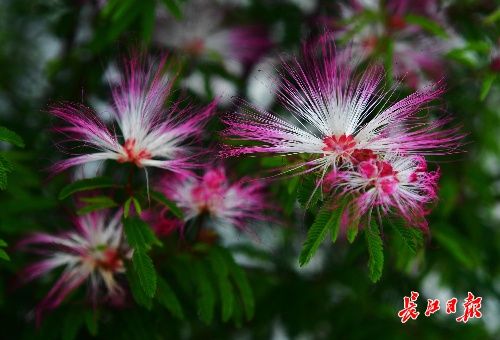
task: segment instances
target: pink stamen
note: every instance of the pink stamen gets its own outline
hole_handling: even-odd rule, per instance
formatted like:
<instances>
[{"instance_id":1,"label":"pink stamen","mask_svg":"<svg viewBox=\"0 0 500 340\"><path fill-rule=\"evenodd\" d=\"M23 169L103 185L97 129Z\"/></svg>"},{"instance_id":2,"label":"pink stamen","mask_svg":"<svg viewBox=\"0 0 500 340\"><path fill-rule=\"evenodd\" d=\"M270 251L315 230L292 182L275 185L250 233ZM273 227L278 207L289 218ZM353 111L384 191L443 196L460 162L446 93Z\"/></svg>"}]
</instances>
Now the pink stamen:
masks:
<instances>
[{"instance_id":1,"label":"pink stamen","mask_svg":"<svg viewBox=\"0 0 500 340\"><path fill-rule=\"evenodd\" d=\"M387 24L390 29L395 30L399 30L404 29L407 25L407 24L404 18L400 15L393 15L389 17L388 20Z\"/></svg>"},{"instance_id":2,"label":"pink stamen","mask_svg":"<svg viewBox=\"0 0 500 340\"><path fill-rule=\"evenodd\" d=\"M198 185L192 189L192 195L197 204L200 211L206 211L210 212L213 204L223 198L225 190L224 188L226 181L226 177L224 172L216 169L217 170L211 170L204 174L202 181Z\"/></svg>"},{"instance_id":3,"label":"pink stamen","mask_svg":"<svg viewBox=\"0 0 500 340\"><path fill-rule=\"evenodd\" d=\"M134 163L141 168L142 165L142 160L148 159L152 158L150 152L145 149L136 150L136 139L127 139L123 146L123 150L127 156L120 156L117 161L121 163L130 162Z\"/></svg>"},{"instance_id":4,"label":"pink stamen","mask_svg":"<svg viewBox=\"0 0 500 340\"><path fill-rule=\"evenodd\" d=\"M113 272L115 272L123 266L123 262L119 254L116 249L108 248L104 250L103 255L102 253L103 257L104 258L96 260L96 265L106 270Z\"/></svg>"},{"instance_id":5,"label":"pink stamen","mask_svg":"<svg viewBox=\"0 0 500 340\"><path fill-rule=\"evenodd\" d=\"M355 147L356 143L353 136L344 134L339 137L333 136L326 137L323 141L325 145L322 149L323 151L332 152L340 154L347 154Z\"/></svg>"},{"instance_id":6,"label":"pink stamen","mask_svg":"<svg viewBox=\"0 0 500 340\"><path fill-rule=\"evenodd\" d=\"M374 35L372 35L362 41L361 44L363 48L366 52L370 53L376 49L378 42L378 37Z\"/></svg>"},{"instance_id":7,"label":"pink stamen","mask_svg":"<svg viewBox=\"0 0 500 340\"><path fill-rule=\"evenodd\" d=\"M197 56L201 55L205 47L205 45L204 41L200 38L195 38L184 45L184 51L195 56Z\"/></svg>"},{"instance_id":8,"label":"pink stamen","mask_svg":"<svg viewBox=\"0 0 500 340\"><path fill-rule=\"evenodd\" d=\"M490 63L490 67L491 71L498 73L500 73L500 57L496 57L492 59Z\"/></svg>"},{"instance_id":9,"label":"pink stamen","mask_svg":"<svg viewBox=\"0 0 500 340\"><path fill-rule=\"evenodd\" d=\"M370 182L370 184L377 187L384 193L389 195L393 193L396 189L397 185L399 181L397 177L397 171L394 171L392 165L384 161L364 161L359 164L359 170L362 175L366 178L372 179Z\"/></svg>"},{"instance_id":10,"label":"pink stamen","mask_svg":"<svg viewBox=\"0 0 500 340\"><path fill-rule=\"evenodd\" d=\"M377 159L377 156L372 150L368 149L356 149L352 152L351 156L351 160L354 164L358 164L365 161L373 160Z\"/></svg>"},{"instance_id":11,"label":"pink stamen","mask_svg":"<svg viewBox=\"0 0 500 340\"><path fill-rule=\"evenodd\" d=\"M384 193L389 195L393 193L396 189L398 181L396 177L385 177L387 178L383 178L378 181L378 184L380 188Z\"/></svg>"}]
</instances>

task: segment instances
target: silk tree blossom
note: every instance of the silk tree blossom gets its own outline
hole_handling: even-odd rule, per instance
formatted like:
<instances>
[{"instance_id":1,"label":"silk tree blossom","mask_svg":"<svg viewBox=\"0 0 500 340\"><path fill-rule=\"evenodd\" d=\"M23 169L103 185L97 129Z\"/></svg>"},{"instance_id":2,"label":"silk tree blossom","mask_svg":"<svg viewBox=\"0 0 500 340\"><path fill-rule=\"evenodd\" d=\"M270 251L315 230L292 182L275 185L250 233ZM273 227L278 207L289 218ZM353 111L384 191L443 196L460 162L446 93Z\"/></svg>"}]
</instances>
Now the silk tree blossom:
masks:
<instances>
[{"instance_id":1,"label":"silk tree blossom","mask_svg":"<svg viewBox=\"0 0 500 340\"><path fill-rule=\"evenodd\" d=\"M53 115L63 120L67 125L56 130L67 136L67 141L78 142L96 151L90 153L74 156L55 164L53 170L58 172L77 165L97 161L114 160L120 163L132 163L139 167L154 167L179 172L194 166L192 147L188 144L202 133L202 128L214 111L216 105L215 101L198 110L190 106L180 109L180 102L169 103L168 109L164 107L171 92L172 82L161 73L167 59L163 58L157 65L146 66L136 57L126 62L124 74L120 83L112 90L113 104L112 114L119 129L107 127L97 116L93 110L80 104L66 103L53 107L50 111Z\"/></svg>"},{"instance_id":2,"label":"silk tree blossom","mask_svg":"<svg viewBox=\"0 0 500 340\"><path fill-rule=\"evenodd\" d=\"M226 61L231 60L245 64L254 63L270 48L272 44L264 27L259 25L239 25L228 27L223 27L224 13L228 8L202 0L194 0L184 4L183 18L179 20L163 9L158 11L156 28L154 38L158 44L197 57L208 59Z\"/></svg>"},{"instance_id":3,"label":"silk tree blossom","mask_svg":"<svg viewBox=\"0 0 500 340\"><path fill-rule=\"evenodd\" d=\"M432 38L421 37L420 39L415 39L411 42L402 40L394 42L393 53L393 74L394 78L406 84L409 88L416 89L422 88L430 84L432 80L441 79L444 77L445 64L442 58L447 49L447 45Z\"/></svg>"},{"instance_id":4,"label":"silk tree blossom","mask_svg":"<svg viewBox=\"0 0 500 340\"><path fill-rule=\"evenodd\" d=\"M164 237L168 236L174 232L174 231L182 229L183 221L176 218L168 217L168 208L164 207L153 207L142 211L142 212L140 217L150 225L156 235L160 237Z\"/></svg>"},{"instance_id":5,"label":"silk tree blossom","mask_svg":"<svg viewBox=\"0 0 500 340\"><path fill-rule=\"evenodd\" d=\"M446 19L444 13L444 8L435 0L423 0L419 1L407 0L390 0L386 1L372 0L350 0L339 4L340 14L343 20L349 22L356 16L364 12L379 13L383 14L379 21L374 21L383 26L381 29L391 31L409 35L410 32L421 32L421 28L414 24L407 22L406 15L415 15L427 18L437 22L442 25L446 25Z\"/></svg>"},{"instance_id":6,"label":"silk tree blossom","mask_svg":"<svg viewBox=\"0 0 500 340\"><path fill-rule=\"evenodd\" d=\"M437 198L437 182L439 178L439 171L427 171L427 165L425 159L419 156L403 156L388 154L380 159L372 159L360 162L354 170L342 172L342 180L336 183L340 189L341 194L352 198L350 207L354 210L353 218L358 220L363 216L371 216L372 211L377 211L379 217L394 212L402 216L410 225L427 230L427 224L425 218L426 211L425 206Z\"/></svg>"},{"instance_id":7,"label":"silk tree blossom","mask_svg":"<svg viewBox=\"0 0 500 340\"><path fill-rule=\"evenodd\" d=\"M411 94L400 100L393 100L394 93L382 88L383 73L380 67L371 67L361 74L355 73L345 52L337 56L329 35L324 35L319 42L319 49L308 47L304 48L302 61L284 62L277 91L279 101L290 117L269 112L248 104L244 105L242 112L229 114L223 119L227 127L223 135L238 141L245 140L259 143L258 145L227 147L221 155L230 156L252 153L298 154L308 159L291 170L303 169L307 172L318 170L323 174L338 168L351 168L357 163L390 152L409 154L444 154L455 151L461 137L456 128L440 129L450 121L447 117L430 120L418 113L443 92L437 84Z\"/></svg>"},{"instance_id":8,"label":"silk tree blossom","mask_svg":"<svg viewBox=\"0 0 500 340\"><path fill-rule=\"evenodd\" d=\"M496 73L500 73L500 38L499 38L496 43L491 49L490 55L490 69L491 71Z\"/></svg>"},{"instance_id":9,"label":"silk tree blossom","mask_svg":"<svg viewBox=\"0 0 500 340\"><path fill-rule=\"evenodd\" d=\"M443 57L453 46L445 39L430 35L420 26L408 22L407 16L419 16L436 22L450 36L454 34L440 8L435 0L423 1L392 0L387 2L371 1L358 1L354 0L340 6L342 21L337 23L338 31L336 35L337 41L344 42L348 39L355 54L364 58L377 57L377 53L386 53L387 39L390 39L392 48L390 52L393 63L393 77L410 88L415 89L421 89L431 81L435 81L443 78L446 65ZM372 19L361 24L359 18L364 18L368 16Z\"/></svg>"},{"instance_id":10,"label":"silk tree blossom","mask_svg":"<svg viewBox=\"0 0 500 340\"><path fill-rule=\"evenodd\" d=\"M266 220L263 211L266 207L264 200L262 183L254 181L245 181L245 179L232 183L230 183L223 168L217 167L218 168L207 169L201 178L197 178L193 176L181 178L173 182L169 179L164 181L162 187L162 191L184 211L186 222L204 214L210 216L212 224L216 226L228 227L232 226L244 230L249 220Z\"/></svg>"},{"instance_id":11,"label":"silk tree blossom","mask_svg":"<svg viewBox=\"0 0 500 340\"><path fill-rule=\"evenodd\" d=\"M20 246L34 253L43 258L25 268L20 275L21 280L27 282L47 274L57 268L63 268L61 275L52 288L40 303L37 309L38 314L44 310L56 308L62 303L66 296L85 283L88 283L88 290L90 301L95 304L101 301L107 301L117 304L123 301L124 291L116 278L125 272L124 262L130 258L131 252L124 240L122 232L121 211L111 216L106 212L100 211L74 218L74 230L55 235L44 233L36 233L20 242Z\"/></svg>"}]
</instances>

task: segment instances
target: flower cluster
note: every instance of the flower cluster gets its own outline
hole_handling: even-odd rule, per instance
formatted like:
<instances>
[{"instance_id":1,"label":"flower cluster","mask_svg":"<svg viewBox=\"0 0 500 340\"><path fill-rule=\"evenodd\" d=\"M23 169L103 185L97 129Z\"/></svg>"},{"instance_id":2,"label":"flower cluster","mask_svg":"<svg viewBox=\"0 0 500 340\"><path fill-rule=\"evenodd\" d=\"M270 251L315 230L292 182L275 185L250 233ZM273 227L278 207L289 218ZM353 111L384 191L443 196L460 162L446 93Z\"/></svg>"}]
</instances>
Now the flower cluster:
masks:
<instances>
[{"instance_id":1,"label":"flower cluster","mask_svg":"<svg viewBox=\"0 0 500 340\"><path fill-rule=\"evenodd\" d=\"M113 114L117 127L107 126L94 111L82 105L67 103L53 107L50 112L67 124L56 129L66 137L65 141L91 150L58 162L52 167L56 173L71 167L91 162L109 160L131 164L132 175L134 169L155 168L162 173L151 187L164 191L179 208L185 211L185 221L174 218L167 208L152 206L141 213L140 208L134 212L150 224L157 236L166 236L179 229L183 230L185 222L198 215L207 213L223 226L245 229L249 219L263 219L263 204L262 185L255 182L245 184L243 179L230 185L222 167L207 170L201 179L196 176L195 169L205 167L203 157L207 152L193 146L203 136L203 127L212 116L217 105L215 100L201 109L196 109L182 101L168 103L173 82L162 74L166 59L162 59L159 63L146 64L136 57L127 62L120 82L112 89ZM65 266L61 276L40 304L38 312L58 307L67 295L85 282L89 283L89 296L92 303L103 302L119 303L125 296L126 288L119 285L117 277L126 271L125 263L131 259L135 250L128 247L122 226L122 218L126 218L131 206L116 212L111 218L102 210L75 218L75 228L58 236L42 233L32 235L21 242L21 246L48 257L27 267L21 276L23 281L29 281L49 272L58 267ZM129 182L122 187L129 197L128 203L136 202L134 189L129 175ZM100 197L83 197L81 201L98 202ZM146 175L147 193L151 183Z\"/></svg>"},{"instance_id":2,"label":"flower cluster","mask_svg":"<svg viewBox=\"0 0 500 340\"><path fill-rule=\"evenodd\" d=\"M125 272L125 261L131 258L131 252L122 234L121 212L116 213L112 216L101 210L74 219L74 229L56 236L46 233L37 233L24 239L19 246L45 258L28 266L21 275L21 279L25 282L35 279L59 267L64 267L61 276L38 306L37 311L37 318L39 318L42 311L56 308L60 305L66 296L84 283L89 283L89 298L94 305L101 300L107 300L114 304L122 304L124 297L124 288L119 284L118 276Z\"/></svg>"},{"instance_id":3,"label":"flower cluster","mask_svg":"<svg viewBox=\"0 0 500 340\"><path fill-rule=\"evenodd\" d=\"M68 141L76 141L97 151L95 152L72 157L55 164L53 171L59 172L73 166L97 161L112 160L122 163L129 162L141 167L154 167L181 173L195 166L193 149L189 143L203 132L202 128L213 113L217 102L213 100L209 105L197 110L191 107L179 108L180 102L171 103L168 110L164 108L165 103L171 93L172 81L163 75L162 70L166 61L165 57L158 65L144 66L138 58L133 58L126 64L123 79L113 90L113 107L112 114L122 134L116 134L116 129L107 127L93 110L82 105L69 103L53 107L51 113L64 121L69 125L56 129L68 137Z\"/></svg>"},{"instance_id":4,"label":"flower cluster","mask_svg":"<svg viewBox=\"0 0 500 340\"><path fill-rule=\"evenodd\" d=\"M382 215L396 210L413 226L425 228L424 205L436 198L436 185L438 172L428 172L424 155L438 155L457 151L462 137L456 128L443 128L450 121L447 117L429 120L428 115L419 113L443 92L437 83L411 94L405 98L390 104L392 93L382 87L383 74L381 68L374 66L369 68L360 75L355 71L355 67L345 53L336 53L330 34L324 34L318 43L304 47L301 60L283 61L280 81L277 85L278 99L289 115L281 116L247 104L242 112L228 114L223 121L228 125L223 135L239 140L249 140L254 142L252 146L230 147L221 152L225 157L251 153L273 153L285 155L295 154L306 160L287 169L285 172L318 173L318 187L326 183L334 196L349 199L353 217L358 219L375 209Z\"/></svg>"},{"instance_id":5,"label":"flower cluster","mask_svg":"<svg viewBox=\"0 0 500 340\"><path fill-rule=\"evenodd\" d=\"M155 40L158 45L172 49L185 54L203 59L227 61L235 61L245 64L256 62L272 44L264 27L259 25L238 25L230 27L222 27L224 9L216 4L207 2L203 0L194 0L184 5L182 21L163 10L158 12L157 24L155 34Z\"/></svg>"},{"instance_id":6,"label":"flower cluster","mask_svg":"<svg viewBox=\"0 0 500 340\"><path fill-rule=\"evenodd\" d=\"M358 55L368 58L375 56L383 49L391 49L389 55L393 60L393 74L394 78L403 82L410 88L419 89L427 85L432 81L443 79L445 64L442 56L451 49L450 43L442 39L442 35L452 35L451 29L448 33L443 27L448 27L443 12L437 1L432 0L416 1L398 0L380 1L363 1L353 0L340 5L342 19L334 24L338 30L336 37L337 41L348 39ZM433 22L434 34L429 34L426 23Z\"/></svg>"},{"instance_id":7,"label":"flower cluster","mask_svg":"<svg viewBox=\"0 0 500 340\"><path fill-rule=\"evenodd\" d=\"M33 250L48 257L25 269L24 280L29 281L58 267L65 266L63 273L41 304L39 310L56 308L69 293L85 282L90 282L90 301L121 301L126 291L118 282L118 276L126 271L125 262L136 256L148 256L141 247L129 249L122 231L122 219L132 213L148 222L157 236L167 236L178 230L183 234L186 225L196 225L199 231L205 227L248 229L249 222L270 219L263 212L272 205L265 202L263 183L244 178L230 182L222 165L208 165L203 161L208 152L194 146L204 135L204 127L215 111L216 101L197 109L181 100L169 102L173 81L163 74L166 58L157 63L144 63L136 57L127 62L121 79L112 90L112 113L116 126L107 126L93 110L82 105L67 103L53 107L50 112L65 122L65 126L56 129L66 137L65 141L90 150L56 163L52 170L57 172L85 163L108 160L130 165L129 182L121 187L127 197L121 209L111 218L101 210L75 219L75 229L60 235L37 234L22 241L23 246L39 245ZM460 145L461 136L457 128L446 128L450 118L433 118L422 111L443 92L439 84L428 86L398 101L391 102L394 90L382 87L384 76L383 69L374 65L359 73L348 52L336 53L331 35L325 34L311 44L304 45L301 58L284 58L276 86L277 98L289 115L280 116L245 103L243 111L226 115L223 120L227 127L223 135L253 143L245 146L226 147L221 155L230 156L252 153L275 153L283 155L299 155L303 161L288 168L286 172L315 174L317 181L316 189L327 194L334 207L345 201L344 225L374 215L399 214L412 225L426 230L426 206L436 198L438 171L428 171L424 156L454 153ZM155 168L160 174L151 185L146 171L147 202L150 206L142 212L133 183L133 170ZM150 187L154 188L164 206L150 205ZM108 197L96 197L86 201L117 204ZM154 238L146 230L144 238ZM203 239L198 232L198 242Z\"/></svg>"},{"instance_id":8,"label":"flower cluster","mask_svg":"<svg viewBox=\"0 0 500 340\"><path fill-rule=\"evenodd\" d=\"M265 208L262 192L263 186L261 182L250 182L245 179L241 179L235 183L229 183L224 168L218 167L216 168L207 168L201 178L190 177L180 178L175 181L165 180L161 185L161 190L181 208L184 212L186 221L190 220L199 216L206 215L211 218L212 225L220 227L235 226L240 229L244 229L249 220L264 220L265 216L261 213Z\"/></svg>"}]
</instances>

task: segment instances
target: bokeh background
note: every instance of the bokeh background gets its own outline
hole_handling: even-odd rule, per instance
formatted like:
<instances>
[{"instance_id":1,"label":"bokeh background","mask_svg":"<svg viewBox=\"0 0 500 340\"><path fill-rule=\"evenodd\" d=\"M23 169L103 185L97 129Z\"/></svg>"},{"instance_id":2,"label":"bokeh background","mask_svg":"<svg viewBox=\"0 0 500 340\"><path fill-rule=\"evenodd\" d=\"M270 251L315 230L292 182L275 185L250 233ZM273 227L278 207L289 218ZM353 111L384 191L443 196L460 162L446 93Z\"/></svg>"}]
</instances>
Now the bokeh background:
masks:
<instances>
[{"instance_id":1,"label":"bokeh background","mask_svg":"<svg viewBox=\"0 0 500 340\"><path fill-rule=\"evenodd\" d=\"M194 338L207 339L272 339L455 338L492 339L500 337L500 80L500 2L484 0L441 1L225 0L44 0L0 0L0 125L15 131L26 141L23 149L0 143L0 150L14 165L6 190L0 192L0 237L7 242L10 261L0 260L0 339L55 339L59 338L146 339ZM301 43L326 30L333 32L339 48L349 45L354 56L364 62L378 62L386 66L387 82L398 87L395 96L402 96L433 81L442 80L447 90L437 108L453 116L467 134L465 152L447 156L437 164L442 170L439 199L428 219L431 233L423 248L412 255L396 237L385 235L385 264L382 279L374 284L367 278L367 251L364 241L325 243L311 263L300 269L297 258L312 217L297 204L297 179L274 180L269 186L269 201L277 206L274 221L255 226L255 236L228 231L220 235L220 244L229 249L248 277L256 303L252 320L222 322L217 316L209 326L199 320L192 299L184 295L185 317L178 318L162 308L147 309L133 304L120 309L104 308L94 311L77 298L70 298L57 310L46 315L38 328L33 319L33 308L54 282L53 277L26 285L17 285L16 274L30 259L12 246L25 235L34 230L57 231L68 225L67 216L74 207L56 198L71 176L85 176L96 169L80 169L75 173L49 178L45 169L61 156L51 130L55 123L46 112L50 104L66 99L92 106L106 119L109 102L108 84L116 82L118 63L135 50L155 57L168 53L172 72L178 72L175 91L203 104L220 95L219 113L237 110L236 96L278 111L273 92L275 69L280 59L297 53ZM483 318L460 324L442 310L428 318L423 315L428 298L440 298L442 306L451 296L459 299L458 312L468 291L483 298ZM233 176L264 175L273 161L253 158L227 160ZM402 325L397 314L410 290L419 291L419 318ZM207 129L206 148L219 144L220 124L215 117Z\"/></svg>"}]
</instances>

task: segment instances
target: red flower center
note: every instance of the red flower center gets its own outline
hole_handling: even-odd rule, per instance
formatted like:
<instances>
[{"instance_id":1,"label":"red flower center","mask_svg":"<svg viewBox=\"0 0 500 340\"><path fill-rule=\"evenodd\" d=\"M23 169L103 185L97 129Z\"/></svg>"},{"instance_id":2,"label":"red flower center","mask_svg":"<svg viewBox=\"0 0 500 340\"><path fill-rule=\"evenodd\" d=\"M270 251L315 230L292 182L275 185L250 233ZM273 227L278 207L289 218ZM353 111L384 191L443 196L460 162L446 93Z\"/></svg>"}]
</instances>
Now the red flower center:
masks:
<instances>
[{"instance_id":1,"label":"red flower center","mask_svg":"<svg viewBox=\"0 0 500 340\"><path fill-rule=\"evenodd\" d=\"M184 49L186 53L191 54L195 56L197 56L201 55L205 47L204 45L205 45L204 41L200 38L196 38L184 44Z\"/></svg>"},{"instance_id":2,"label":"red flower center","mask_svg":"<svg viewBox=\"0 0 500 340\"><path fill-rule=\"evenodd\" d=\"M197 186L193 188L191 193L194 201L200 213L206 212L211 213L216 212L219 201L223 199L223 194L220 190L214 191L210 190L210 188L202 185Z\"/></svg>"},{"instance_id":3,"label":"red flower center","mask_svg":"<svg viewBox=\"0 0 500 340\"><path fill-rule=\"evenodd\" d=\"M145 149L141 149L137 150L136 147L136 139L127 139L123 146L123 150L125 154L118 158L118 162L122 163L129 162L135 163L137 166L142 167L142 160L148 159L152 158L150 152Z\"/></svg>"},{"instance_id":4,"label":"red flower center","mask_svg":"<svg viewBox=\"0 0 500 340\"><path fill-rule=\"evenodd\" d=\"M399 181L397 177L397 173L389 163L382 161L364 161L359 164L359 170L364 177L371 179L370 184L377 187L384 193L389 195L393 193L396 189L397 185Z\"/></svg>"},{"instance_id":5,"label":"red flower center","mask_svg":"<svg viewBox=\"0 0 500 340\"><path fill-rule=\"evenodd\" d=\"M199 209L206 212L211 212L223 198L225 193L226 176L225 176L224 172L216 169L208 171L203 177L202 181L198 185L192 189L192 195Z\"/></svg>"},{"instance_id":6,"label":"red flower center","mask_svg":"<svg viewBox=\"0 0 500 340\"><path fill-rule=\"evenodd\" d=\"M388 18L388 22L387 23L389 28L393 30L399 30L404 29L407 25L407 24L405 20L402 16L398 15L393 15Z\"/></svg>"},{"instance_id":7,"label":"red flower center","mask_svg":"<svg viewBox=\"0 0 500 340\"><path fill-rule=\"evenodd\" d=\"M495 72L500 73L500 56L498 57L492 58L491 62L490 63L490 67L491 71Z\"/></svg>"},{"instance_id":8,"label":"red flower center","mask_svg":"<svg viewBox=\"0 0 500 340\"><path fill-rule=\"evenodd\" d=\"M375 35L371 35L361 41L361 44L365 52L370 53L374 51L377 46L379 40L377 36Z\"/></svg>"},{"instance_id":9,"label":"red flower center","mask_svg":"<svg viewBox=\"0 0 500 340\"><path fill-rule=\"evenodd\" d=\"M346 135L344 134L339 137L335 136L332 136L324 138L323 142L325 146L321 149L326 152L330 152L342 155L342 154L346 154L350 153L357 143L352 135Z\"/></svg>"},{"instance_id":10,"label":"red flower center","mask_svg":"<svg viewBox=\"0 0 500 340\"><path fill-rule=\"evenodd\" d=\"M105 270L114 272L121 268L123 266L123 262L117 250L115 249L110 248L106 248L102 253L102 257L101 258L96 260L96 265L101 268Z\"/></svg>"},{"instance_id":11,"label":"red flower center","mask_svg":"<svg viewBox=\"0 0 500 340\"><path fill-rule=\"evenodd\" d=\"M364 161L374 160L378 157L377 156L372 150L368 149L355 149L352 153L351 155L351 159L354 164L358 164Z\"/></svg>"}]
</instances>

